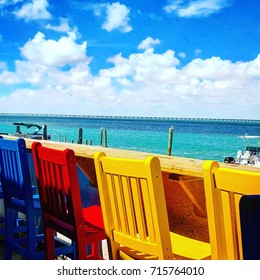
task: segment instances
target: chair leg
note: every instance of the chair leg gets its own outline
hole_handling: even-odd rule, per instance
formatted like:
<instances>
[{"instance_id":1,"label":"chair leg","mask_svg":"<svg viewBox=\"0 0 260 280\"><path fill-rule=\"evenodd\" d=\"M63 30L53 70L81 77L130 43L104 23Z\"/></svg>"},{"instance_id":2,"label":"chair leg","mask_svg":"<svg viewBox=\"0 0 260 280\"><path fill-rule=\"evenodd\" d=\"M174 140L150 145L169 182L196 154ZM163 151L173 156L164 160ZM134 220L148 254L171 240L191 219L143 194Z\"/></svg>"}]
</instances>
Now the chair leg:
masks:
<instances>
[{"instance_id":1,"label":"chair leg","mask_svg":"<svg viewBox=\"0 0 260 280\"><path fill-rule=\"evenodd\" d=\"M88 248L86 249L90 249L90 253L88 253L88 250L87 251L87 259L98 260L103 259L102 254L102 248L101 243L102 245L101 241L97 241L90 244L92 245L86 247Z\"/></svg>"},{"instance_id":2,"label":"chair leg","mask_svg":"<svg viewBox=\"0 0 260 280\"><path fill-rule=\"evenodd\" d=\"M36 227L36 221L34 220L28 220L26 221L27 227L27 258L30 260L36 259L38 258L37 253L37 241L36 236L37 232ZM28 218L28 215L27 216Z\"/></svg>"},{"instance_id":3,"label":"chair leg","mask_svg":"<svg viewBox=\"0 0 260 280\"><path fill-rule=\"evenodd\" d=\"M100 248L98 240L96 243L95 241L92 245L92 249L94 251L92 253L94 257L94 259L98 260L100 258L99 251L99 246Z\"/></svg>"},{"instance_id":4,"label":"chair leg","mask_svg":"<svg viewBox=\"0 0 260 280\"><path fill-rule=\"evenodd\" d=\"M6 260L12 260L12 248L10 244L10 243L5 241L4 248L4 255L3 259Z\"/></svg>"},{"instance_id":5,"label":"chair leg","mask_svg":"<svg viewBox=\"0 0 260 280\"><path fill-rule=\"evenodd\" d=\"M14 233L15 221L16 223L15 218L17 214L17 212L12 209L6 208L5 211L5 217L6 221L5 228L5 232L4 251L4 260L11 260L12 258L13 250L12 245L14 237L15 231Z\"/></svg>"},{"instance_id":6,"label":"chair leg","mask_svg":"<svg viewBox=\"0 0 260 280\"><path fill-rule=\"evenodd\" d=\"M75 240L75 248L76 252L75 256L76 254L76 259L79 260L85 260L86 258L86 252L87 248L83 246L82 247L82 242L78 242L78 240Z\"/></svg>"},{"instance_id":7,"label":"chair leg","mask_svg":"<svg viewBox=\"0 0 260 280\"><path fill-rule=\"evenodd\" d=\"M56 258L55 251L55 235L54 230L51 229L47 227L45 229L45 259L48 260L54 260Z\"/></svg>"}]
</instances>

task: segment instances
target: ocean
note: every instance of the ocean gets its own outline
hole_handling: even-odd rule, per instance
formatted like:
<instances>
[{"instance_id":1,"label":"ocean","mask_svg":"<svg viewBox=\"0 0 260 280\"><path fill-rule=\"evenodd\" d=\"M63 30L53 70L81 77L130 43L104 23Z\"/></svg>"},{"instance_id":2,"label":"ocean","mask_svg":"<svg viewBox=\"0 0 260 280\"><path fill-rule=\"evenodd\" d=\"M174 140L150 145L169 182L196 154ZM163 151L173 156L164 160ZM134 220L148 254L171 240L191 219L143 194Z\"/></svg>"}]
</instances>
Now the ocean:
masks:
<instances>
[{"instance_id":1,"label":"ocean","mask_svg":"<svg viewBox=\"0 0 260 280\"><path fill-rule=\"evenodd\" d=\"M231 120L209 119L192 119L170 118L109 117L75 116L67 116L49 115L45 116L35 115L12 115L0 114L0 132L14 133L15 129L14 122L25 122L47 125L47 129L52 141L64 141L77 143L78 138L79 128L82 128L83 134L83 143L92 141L92 145L100 146L100 135L102 129L107 131L107 141L108 147L142 151L166 155L168 150L168 143L169 129L173 127L173 138L171 155L190 158L204 159L212 159L222 162L226 156L235 156L237 151L244 148L244 141L237 136L246 135L260 135L260 120Z\"/></svg>"}]
</instances>

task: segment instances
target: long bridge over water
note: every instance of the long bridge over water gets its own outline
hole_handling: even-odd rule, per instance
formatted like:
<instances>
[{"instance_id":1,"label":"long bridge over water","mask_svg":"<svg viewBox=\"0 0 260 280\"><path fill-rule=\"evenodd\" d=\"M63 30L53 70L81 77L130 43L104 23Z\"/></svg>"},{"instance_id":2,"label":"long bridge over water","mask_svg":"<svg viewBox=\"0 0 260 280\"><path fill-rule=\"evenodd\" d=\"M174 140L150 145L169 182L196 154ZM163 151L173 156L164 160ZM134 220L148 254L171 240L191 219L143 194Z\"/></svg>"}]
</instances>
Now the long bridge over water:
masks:
<instances>
[{"instance_id":1,"label":"long bridge over water","mask_svg":"<svg viewBox=\"0 0 260 280\"><path fill-rule=\"evenodd\" d=\"M43 117L41 118L48 117L70 118L79 118L100 119L123 119L132 120L130 119L137 120L165 120L186 121L216 121L235 122L260 122L260 120L252 119L232 119L210 118L195 118L173 117L162 117L130 116L109 116L93 115L89 115L67 114L45 114L19 113L0 113L0 116L7 116L35 117Z\"/></svg>"}]
</instances>

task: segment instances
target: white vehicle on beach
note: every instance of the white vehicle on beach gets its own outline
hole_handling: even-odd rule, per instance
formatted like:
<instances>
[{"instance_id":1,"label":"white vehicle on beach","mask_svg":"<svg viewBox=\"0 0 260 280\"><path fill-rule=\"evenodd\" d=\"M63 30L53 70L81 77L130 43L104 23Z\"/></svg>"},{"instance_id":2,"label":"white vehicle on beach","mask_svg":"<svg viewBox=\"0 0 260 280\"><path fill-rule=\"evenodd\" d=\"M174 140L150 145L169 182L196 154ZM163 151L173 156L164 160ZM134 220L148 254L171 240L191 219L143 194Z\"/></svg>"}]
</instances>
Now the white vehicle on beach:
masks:
<instances>
[{"instance_id":1,"label":"white vehicle on beach","mask_svg":"<svg viewBox=\"0 0 260 280\"><path fill-rule=\"evenodd\" d=\"M244 140L245 147L243 151L242 150L238 150L236 156L234 157L226 157L224 160L225 163L231 163L243 165L247 165L251 166L260 167L260 136L254 135L249 135L245 134L247 135L241 136L238 137ZM250 145L253 143L254 141L254 145Z\"/></svg>"}]
</instances>

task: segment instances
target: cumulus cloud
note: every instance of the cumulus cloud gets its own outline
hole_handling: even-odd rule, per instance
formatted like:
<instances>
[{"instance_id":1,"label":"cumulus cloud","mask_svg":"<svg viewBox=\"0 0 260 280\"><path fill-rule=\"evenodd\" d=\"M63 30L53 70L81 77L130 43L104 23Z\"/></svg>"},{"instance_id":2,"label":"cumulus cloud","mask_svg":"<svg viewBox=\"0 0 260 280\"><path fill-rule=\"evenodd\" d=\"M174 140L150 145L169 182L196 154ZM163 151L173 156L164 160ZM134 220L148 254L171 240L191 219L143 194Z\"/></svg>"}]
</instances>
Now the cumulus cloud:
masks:
<instances>
[{"instance_id":1,"label":"cumulus cloud","mask_svg":"<svg viewBox=\"0 0 260 280\"><path fill-rule=\"evenodd\" d=\"M110 32L114 30L119 30L124 33L127 33L133 30L129 23L130 19L129 14L130 16L130 9L125 5L118 2L112 2L114 3L92 4L88 4L85 6L87 10L92 10L95 16L100 17L104 17L104 21L101 28L109 32Z\"/></svg>"},{"instance_id":2,"label":"cumulus cloud","mask_svg":"<svg viewBox=\"0 0 260 280\"><path fill-rule=\"evenodd\" d=\"M48 24L46 25L46 29L55 30L53 31L62 32L66 32L64 33L72 32L76 32L77 30L75 27L73 31L71 28L70 28L68 19L64 18L60 18L60 24L58 25L54 25Z\"/></svg>"},{"instance_id":3,"label":"cumulus cloud","mask_svg":"<svg viewBox=\"0 0 260 280\"><path fill-rule=\"evenodd\" d=\"M169 50L162 54L156 54L153 49L149 49L139 54L131 54L127 60L127 58L123 58L121 54L109 59L109 63L110 62L114 63L115 67L108 69L104 69L100 71L100 76L113 77L129 77L133 80L140 82L142 81L149 83L157 81L158 82L166 79L170 79L174 75L176 71L175 66L179 64L179 60L175 57L175 53L173 51Z\"/></svg>"},{"instance_id":4,"label":"cumulus cloud","mask_svg":"<svg viewBox=\"0 0 260 280\"><path fill-rule=\"evenodd\" d=\"M218 12L230 5L229 0L190 0L188 1L184 0L169 0L168 2L169 4L164 8L167 13L175 13L180 17L208 16L210 15Z\"/></svg>"},{"instance_id":5,"label":"cumulus cloud","mask_svg":"<svg viewBox=\"0 0 260 280\"><path fill-rule=\"evenodd\" d=\"M76 44L76 37L75 33L71 32L66 36L61 37L58 41L45 39L45 35L39 31L33 39L27 42L21 49L22 55L30 61L50 66L63 66L69 64L74 64L86 59L86 50L87 44L85 41L81 44Z\"/></svg>"},{"instance_id":6,"label":"cumulus cloud","mask_svg":"<svg viewBox=\"0 0 260 280\"><path fill-rule=\"evenodd\" d=\"M123 88L120 92L120 102L125 103L124 106L132 107L131 113L134 109L137 115L138 110L144 114L149 114L159 115L190 116L188 112L193 111L192 117L221 117L223 114L228 117L235 118L247 118L250 108L254 108L260 101L260 97L258 93L260 89L260 81L258 77L260 76L260 55L251 61L234 63L229 60L224 60L219 57L214 57L206 59L195 59L182 68L179 67L179 61L171 49L162 54L154 53L152 49L144 51L142 54L133 54L126 58L119 54L109 60L115 64L113 68L100 70L100 76L109 77L113 80L115 87ZM257 112L249 113L258 119Z\"/></svg>"},{"instance_id":7,"label":"cumulus cloud","mask_svg":"<svg viewBox=\"0 0 260 280\"><path fill-rule=\"evenodd\" d=\"M148 37L140 43L138 47L138 49L148 49L154 46L155 45L160 44L160 40L158 39L154 39L150 37Z\"/></svg>"},{"instance_id":8,"label":"cumulus cloud","mask_svg":"<svg viewBox=\"0 0 260 280\"><path fill-rule=\"evenodd\" d=\"M201 49L196 49L194 53L196 57L199 57L201 55L202 51Z\"/></svg>"},{"instance_id":9,"label":"cumulus cloud","mask_svg":"<svg viewBox=\"0 0 260 280\"><path fill-rule=\"evenodd\" d=\"M6 70L7 68L7 64L4 62L0 62L0 72L2 70Z\"/></svg>"},{"instance_id":10,"label":"cumulus cloud","mask_svg":"<svg viewBox=\"0 0 260 280\"><path fill-rule=\"evenodd\" d=\"M103 25L102 24L102 28L109 32L115 29L118 29L125 33L129 32L133 29L132 28L129 24L129 17L130 9L126 6L117 2L114 3L106 5L106 19Z\"/></svg>"},{"instance_id":11,"label":"cumulus cloud","mask_svg":"<svg viewBox=\"0 0 260 280\"><path fill-rule=\"evenodd\" d=\"M260 101L260 53L255 59L245 62L234 62L217 57L213 57L205 59L197 58L182 66L181 59L186 56L177 54L171 49L159 54L152 48L143 48L143 52L133 53L128 56L124 56L120 53L108 59L113 67L101 69L97 75L91 74L90 61L86 55L86 43L77 44L73 33L55 40L49 40L41 33L37 33L33 39L29 41L20 49L26 60L16 60L14 72L9 70L5 63L0 64L0 84L9 88L19 85L19 89L13 90L11 94L4 96L0 96L0 107L2 112L47 113L58 113L100 115L168 116L179 117L214 117L247 118L249 112L251 118L259 118L258 110L253 110ZM143 44L149 46L154 39L144 40L148 44ZM71 66L65 70L59 66L69 65Z\"/></svg>"},{"instance_id":12,"label":"cumulus cloud","mask_svg":"<svg viewBox=\"0 0 260 280\"><path fill-rule=\"evenodd\" d=\"M32 2L24 4L22 7L20 7L22 8L13 13L19 18L20 18L24 19L28 21L33 20L45 19L49 19L51 18L51 14L49 13L47 9L49 5L49 4L47 0L32 0Z\"/></svg>"},{"instance_id":13,"label":"cumulus cloud","mask_svg":"<svg viewBox=\"0 0 260 280\"><path fill-rule=\"evenodd\" d=\"M186 58L186 53L185 52L181 52L177 55L179 55L179 57L184 58Z\"/></svg>"},{"instance_id":14,"label":"cumulus cloud","mask_svg":"<svg viewBox=\"0 0 260 280\"><path fill-rule=\"evenodd\" d=\"M0 7L3 6L7 6L15 4L24 0L0 0Z\"/></svg>"}]
</instances>

